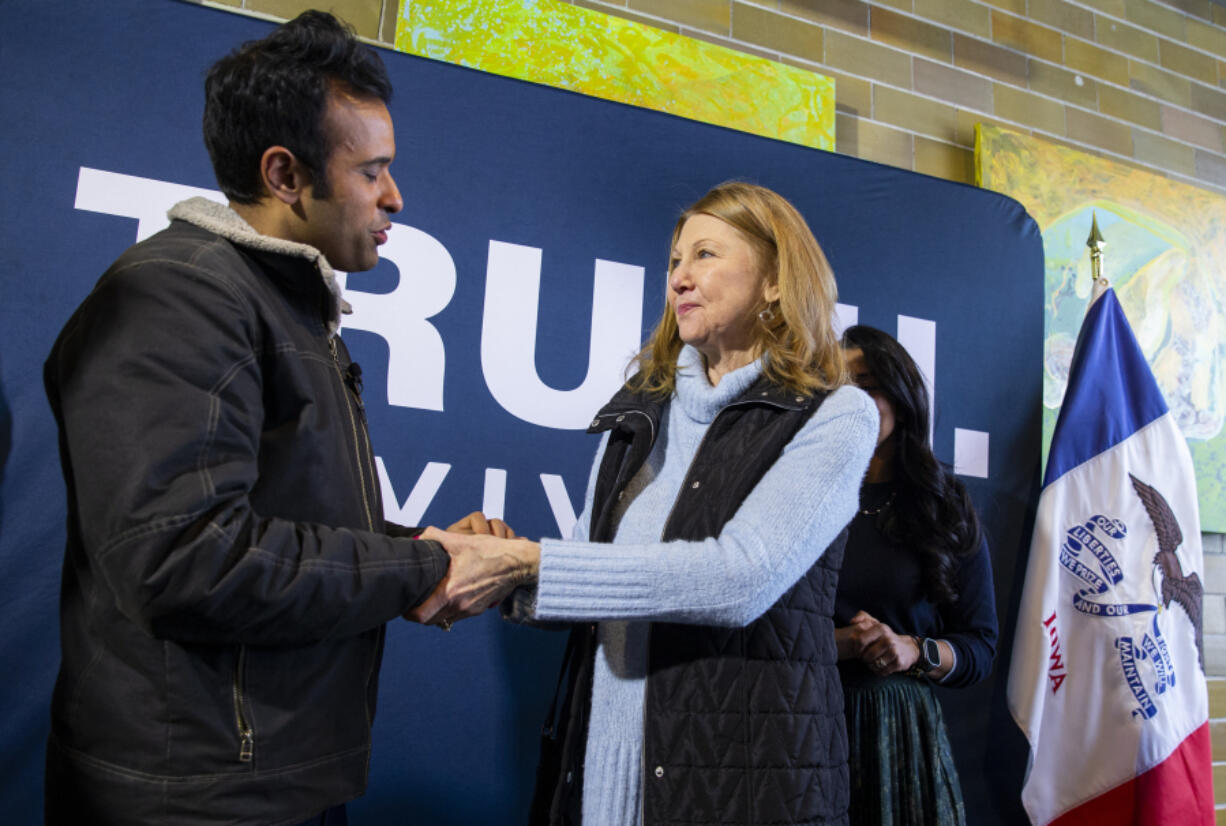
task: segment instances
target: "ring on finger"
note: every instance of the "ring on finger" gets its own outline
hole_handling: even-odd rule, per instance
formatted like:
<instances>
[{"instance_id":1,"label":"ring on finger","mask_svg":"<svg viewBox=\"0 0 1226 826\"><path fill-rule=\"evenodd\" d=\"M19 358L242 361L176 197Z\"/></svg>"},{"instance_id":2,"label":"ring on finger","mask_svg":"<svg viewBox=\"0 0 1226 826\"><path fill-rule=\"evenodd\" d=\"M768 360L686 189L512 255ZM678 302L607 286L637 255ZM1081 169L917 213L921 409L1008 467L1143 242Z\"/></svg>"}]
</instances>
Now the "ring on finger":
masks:
<instances>
[{"instance_id":1,"label":"ring on finger","mask_svg":"<svg viewBox=\"0 0 1226 826\"><path fill-rule=\"evenodd\" d=\"M439 626L445 631L449 632L452 627L452 623L449 619L444 619L439 622Z\"/></svg>"}]
</instances>

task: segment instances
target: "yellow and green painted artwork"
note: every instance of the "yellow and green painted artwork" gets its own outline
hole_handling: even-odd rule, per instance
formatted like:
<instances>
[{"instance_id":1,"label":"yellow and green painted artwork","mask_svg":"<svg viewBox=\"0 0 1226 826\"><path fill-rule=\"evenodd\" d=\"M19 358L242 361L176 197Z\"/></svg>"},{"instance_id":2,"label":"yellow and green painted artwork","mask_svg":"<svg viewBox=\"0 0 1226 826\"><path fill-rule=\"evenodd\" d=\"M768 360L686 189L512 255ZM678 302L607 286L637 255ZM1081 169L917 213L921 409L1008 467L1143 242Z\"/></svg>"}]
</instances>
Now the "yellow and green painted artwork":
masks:
<instances>
[{"instance_id":1,"label":"yellow and green painted artwork","mask_svg":"<svg viewBox=\"0 0 1226 826\"><path fill-rule=\"evenodd\" d=\"M1197 187L1016 132L980 125L976 137L976 172L979 185L1013 197L1025 206L1042 231L1045 253L1043 452L1045 457L1065 387L1075 341L1091 295L1090 260L1086 244L1094 216L1106 243L1103 255L1105 277L1111 282L1176 421L1187 439L1196 469L1202 531L1226 532L1226 292L1226 198Z\"/></svg>"},{"instance_id":2,"label":"yellow and green painted artwork","mask_svg":"<svg viewBox=\"0 0 1226 826\"><path fill-rule=\"evenodd\" d=\"M396 50L559 88L820 149L835 149L835 102L833 78L556 0L401 0L395 40Z\"/></svg>"}]
</instances>

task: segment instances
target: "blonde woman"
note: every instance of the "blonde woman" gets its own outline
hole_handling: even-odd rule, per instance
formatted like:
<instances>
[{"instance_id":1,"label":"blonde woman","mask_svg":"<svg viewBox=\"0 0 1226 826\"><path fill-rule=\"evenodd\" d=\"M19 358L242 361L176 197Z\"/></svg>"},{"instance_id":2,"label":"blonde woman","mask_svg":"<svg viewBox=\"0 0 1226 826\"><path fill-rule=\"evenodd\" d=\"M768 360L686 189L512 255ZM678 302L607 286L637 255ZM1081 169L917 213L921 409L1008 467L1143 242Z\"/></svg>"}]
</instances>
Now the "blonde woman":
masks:
<instances>
[{"instance_id":1,"label":"blonde woman","mask_svg":"<svg viewBox=\"0 0 1226 826\"><path fill-rule=\"evenodd\" d=\"M831 269L802 217L789 202L767 188L735 182L717 186L682 214L674 227L664 313L638 359L638 372L596 416L588 432L603 434L579 521L571 540L510 540L427 532L455 554L481 553L489 566L508 566L504 576L477 582L455 574L416 616L441 625L478 610L516 581L535 585L516 592L516 610L534 620L574 624L556 726L550 723L532 822L619 826L664 823L845 823L848 794L844 726L831 616L842 547L878 430L877 410L868 396L850 384L831 320L837 294Z\"/></svg>"}]
</instances>

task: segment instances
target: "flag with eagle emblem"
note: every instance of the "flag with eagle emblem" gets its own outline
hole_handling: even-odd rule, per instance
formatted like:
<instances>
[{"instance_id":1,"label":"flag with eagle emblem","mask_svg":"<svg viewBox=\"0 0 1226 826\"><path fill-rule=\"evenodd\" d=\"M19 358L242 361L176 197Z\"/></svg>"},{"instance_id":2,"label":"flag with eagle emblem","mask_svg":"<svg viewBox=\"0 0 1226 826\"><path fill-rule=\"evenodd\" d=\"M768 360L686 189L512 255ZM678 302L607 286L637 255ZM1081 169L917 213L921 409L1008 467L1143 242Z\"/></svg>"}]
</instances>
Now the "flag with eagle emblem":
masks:
<instances>
[{"instance_id":1,"label":"flag with eagle emblem","mask_svg":"<svg viewBox=\"0 0 1226 826\"><path fill-rule=\"evenodd\" d=\"M1190 454L1114 293L1109 288L1091 304L1078 337L1065 394L1052 439L1035 524L1009 674L1008 696L1011 713L1030 743L1030 762L1021 800L1033 824L1046 825L1210 826L1214 821L1210 738L1202 643L1203 562L1195 480Z\"/></svg>"}]
</instances>

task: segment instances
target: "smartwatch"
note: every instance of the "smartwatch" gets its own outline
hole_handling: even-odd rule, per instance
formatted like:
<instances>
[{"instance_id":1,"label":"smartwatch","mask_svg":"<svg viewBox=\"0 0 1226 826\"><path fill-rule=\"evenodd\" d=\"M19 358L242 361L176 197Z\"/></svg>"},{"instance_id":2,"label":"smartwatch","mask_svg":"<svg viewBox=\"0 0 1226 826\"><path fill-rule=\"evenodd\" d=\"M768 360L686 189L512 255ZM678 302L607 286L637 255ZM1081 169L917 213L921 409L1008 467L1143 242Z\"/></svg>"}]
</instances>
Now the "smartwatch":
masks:
<instances>
[{"instance_id":1,"label":"smartwatch","mask_svg":"<svg viewBox=\"0 0 1226 826\"><path fill-rule=\"evenodd\" d=\"M909 676L920 677L937 668L941 665L940 647L935 639L925 637L913 636L919 650L919 657L914 665L905 673Z\"/></svg>"}]
</instances>

